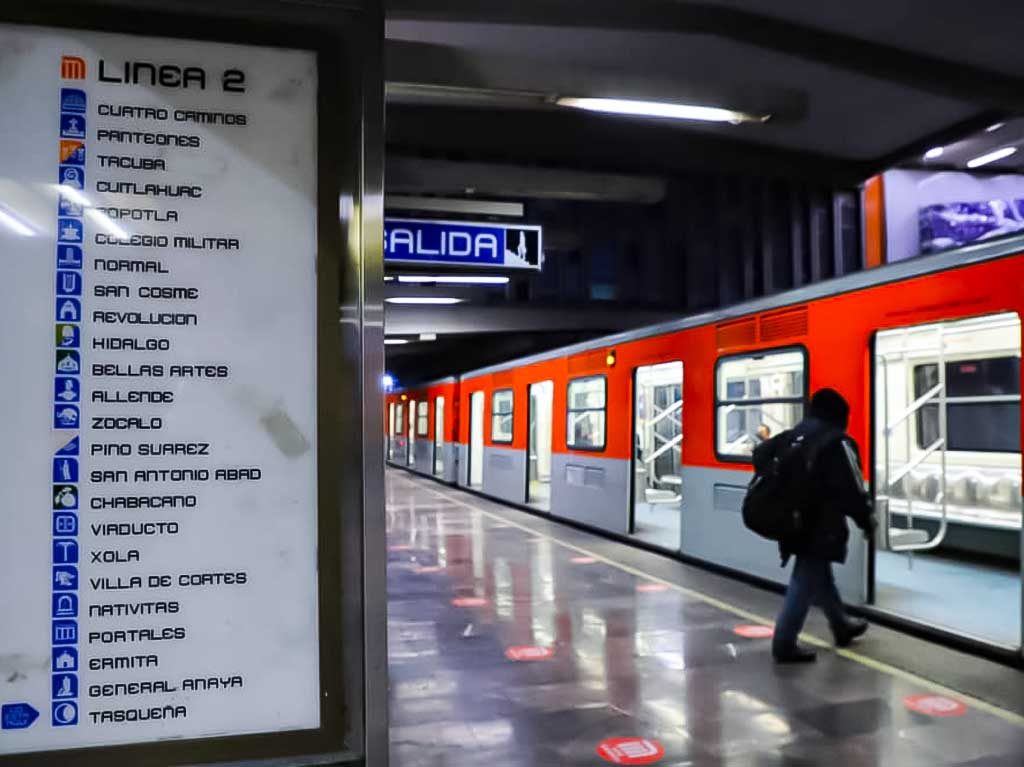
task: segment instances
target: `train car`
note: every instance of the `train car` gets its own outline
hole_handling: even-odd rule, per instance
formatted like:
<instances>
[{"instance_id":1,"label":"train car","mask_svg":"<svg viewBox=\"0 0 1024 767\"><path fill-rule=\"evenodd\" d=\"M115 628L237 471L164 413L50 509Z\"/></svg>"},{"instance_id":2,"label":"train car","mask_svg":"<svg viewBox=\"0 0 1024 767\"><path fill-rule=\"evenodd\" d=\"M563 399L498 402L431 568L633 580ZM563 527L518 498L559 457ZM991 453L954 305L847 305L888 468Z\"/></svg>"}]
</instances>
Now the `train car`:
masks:
<instances>
[{"instance_id":1,"label":"train car","mask_svg":"<svg viewBox=\"0 0 1024 767\"><path fill-rule=\"evenodd\" d=\"M1024 307L1024 239L989 243L870 270L730 308L596 340L467 373L448 384L456 398L454 468L447 480L505 502L767 581L784 582L776 547L745 530L739 510L751 473L750 454L758 442L797 423L813 390L830 385L851 402L850 435L860 444L865 481L869 483L880 520L878 539L869 544L855 534L847 563L836 570L840 589L846 601L941 634L1019 655L1022 635L1021 524L1020 314ZM419 390L393 396L423 397Z\"/></svg>"},{"instance_id":2,"label":"train car","mask_svg":"<svg viewBox=\"0 0 1024 767\"><path fill-rule=\"evenodd\" d=\"M421 385L414 389L404 390L387 395L385 402L385 444L388 462L452 483L456 482L456 446L455 437L458 402L457 393L459 384L456 378L449 377Z\"/></svg>"}]
</instances>

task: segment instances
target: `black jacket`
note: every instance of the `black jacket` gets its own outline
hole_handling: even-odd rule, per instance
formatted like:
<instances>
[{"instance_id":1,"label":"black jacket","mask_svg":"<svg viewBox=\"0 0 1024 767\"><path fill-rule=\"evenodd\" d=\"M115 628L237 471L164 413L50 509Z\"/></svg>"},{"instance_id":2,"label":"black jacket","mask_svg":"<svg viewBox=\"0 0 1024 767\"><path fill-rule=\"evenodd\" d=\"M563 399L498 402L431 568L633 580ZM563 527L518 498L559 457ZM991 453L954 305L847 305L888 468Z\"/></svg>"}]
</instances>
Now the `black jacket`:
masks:
<instances>
[{"instance_id":1,"label":"black jacket","mask_svg":"<svg viewBox=\"0 0 1024 767\"><path fill-rule=\"evenodd\" d=\"M791 555L805 555L840 563L846 561L849 532L845 517L849 517L865 532L872 530L874 522L868 494L863 482L860 466L858 447L852 438L835 430L835 437L826 440L818 452L812 468L813 496L817 501L812 513L805 521L807 530L799 539L783 541L779 547L784 561ZM808 416L793 429L798 434L817 435L835 428L822 421Z\"/></svg>"}]
</instances>

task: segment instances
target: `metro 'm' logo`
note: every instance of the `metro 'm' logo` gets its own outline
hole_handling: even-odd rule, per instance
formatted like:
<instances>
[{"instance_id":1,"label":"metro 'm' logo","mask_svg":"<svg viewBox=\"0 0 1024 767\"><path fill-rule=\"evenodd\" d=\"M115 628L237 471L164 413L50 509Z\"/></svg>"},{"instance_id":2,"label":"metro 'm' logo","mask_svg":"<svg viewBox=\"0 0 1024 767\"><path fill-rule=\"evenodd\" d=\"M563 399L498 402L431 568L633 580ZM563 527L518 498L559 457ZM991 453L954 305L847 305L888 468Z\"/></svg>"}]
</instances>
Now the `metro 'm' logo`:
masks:
<instances>
[{"instance_id":1,"label":"metro 'm' logo","mask_svg":"<svg viewBox=\"0 0 1024 767\"><path fill-rule=\"evenodd\" d=\"M63 56L61 62L61 75L62 79L74 79L78 80L85 79L86 75L86 63L81 57L73 56Z\"/></svg>"}]
</instances>

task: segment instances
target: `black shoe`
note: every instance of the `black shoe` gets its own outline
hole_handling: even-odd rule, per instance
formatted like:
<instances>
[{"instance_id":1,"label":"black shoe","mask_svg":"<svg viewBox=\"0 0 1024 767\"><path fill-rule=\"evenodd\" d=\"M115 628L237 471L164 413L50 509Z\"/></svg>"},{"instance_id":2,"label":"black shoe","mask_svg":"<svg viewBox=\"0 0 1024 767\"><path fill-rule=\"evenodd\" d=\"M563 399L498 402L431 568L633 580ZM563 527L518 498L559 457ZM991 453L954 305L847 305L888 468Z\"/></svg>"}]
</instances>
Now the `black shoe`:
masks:
<instances>
[{"instance_id":1,"label":"black shoe","mask_svg":"<svg viewBox=\"0 0 1024 767\"><path fill-rule=\"evenodd\" d=\"M837 647L846 647L853 643L855 639L865 634L869 627L868 621L857 619L849 619L842 628L834 631L835 641Z\"/></svg>"},{"instance_id":2,"label":"black shoe","mask_svg":"<svg viewBox=\"0 0 1024 767\"><path fill-rule=\"evenodd\" d=\"M815 662L817 657L815 652L795 645L793 648L783 651L773 651L773 657L776 663L781 664L802 664Z\"/></svg>"}]
</instances>

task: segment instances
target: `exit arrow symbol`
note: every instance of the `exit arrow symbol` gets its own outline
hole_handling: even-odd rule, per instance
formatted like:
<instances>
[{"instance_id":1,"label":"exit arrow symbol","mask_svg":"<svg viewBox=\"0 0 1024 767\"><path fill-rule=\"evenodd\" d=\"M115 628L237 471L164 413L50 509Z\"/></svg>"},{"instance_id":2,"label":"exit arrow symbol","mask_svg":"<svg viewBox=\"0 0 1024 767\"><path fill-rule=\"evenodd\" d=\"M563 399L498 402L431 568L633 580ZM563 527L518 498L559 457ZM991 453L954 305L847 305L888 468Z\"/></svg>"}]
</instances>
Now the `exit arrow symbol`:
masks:
<instances>
[{"instance_id":1,"label":"exit arrow symbol","mask_svg":"<svg viewBox=\"0 0 1024 767\"><path fill-rule=\"evenodd\" d=\"M36 720L39 716L39 712L27 703L15 703L11 704L5 704L0 707L0 729L8 730L11 729L24 729L30 727Z\"/></svg>"}]
</instances>

